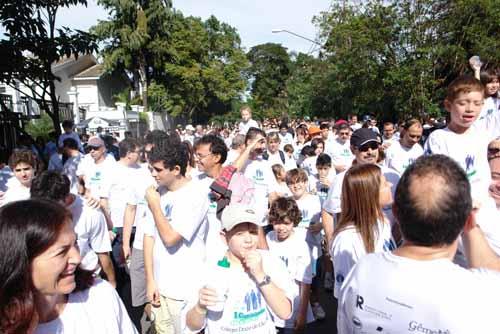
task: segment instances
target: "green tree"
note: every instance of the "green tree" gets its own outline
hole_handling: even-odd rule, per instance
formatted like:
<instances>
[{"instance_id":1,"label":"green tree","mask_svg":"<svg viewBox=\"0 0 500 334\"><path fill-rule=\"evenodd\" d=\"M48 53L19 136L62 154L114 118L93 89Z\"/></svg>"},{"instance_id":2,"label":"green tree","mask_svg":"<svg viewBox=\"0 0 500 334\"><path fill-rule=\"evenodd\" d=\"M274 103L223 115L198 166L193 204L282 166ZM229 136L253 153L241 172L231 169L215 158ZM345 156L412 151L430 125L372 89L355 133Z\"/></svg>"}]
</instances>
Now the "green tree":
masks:
<instances>
[{"instance_id":1,"label":"green tree","mask_svg":"<svg viewBox=\"0 0 500 334\"><path fill-rule=\"evenodd\" d=\"M271 43L267 43L252 47L247 55L251 65L248 72L251 79L251 95L255 103L256 110L253 112L260 113L266 117L279 117L288 110L288 95L286 83L290 75L291 69L291 60L286 48L279 44Z\"/></svg>"},{"instance_id":2,"label":"green tree","mask_svg":"<svg viewBox=\"0 0 500 334\"><path fill-rule=\"evenodd\" d=\"M51 1L37 0L2 0L0 4L0 23L5 30L4 38L0 40L0 80L26 96L34 98L44 112L51 118L56 132L60 134L59 102L56 93L55 80L61 80L52 73L52 65L65 56L68 57L91 53L97 50L97 45L92 35L82 31L70 29L66 27L56 28L57 15L60 8L69 7L80 4L87 5L87 0L55 0ZM29 93L19 89L16 84L16 80L30 89Z\"/></svg>"},{"instance_id":3,"label":"green tree","mask_svg":"<svg viewBox=\"0 0 500 334\"><path fill-rule=\"evenodd\" d=\"M171 28L172 12L172 4L170 0L101 0L97 2L109 12L110 20L100 21L91 31L105 44L102 51L106 71L124 71L132 77L134 87L142 99L144 107L148 108L147 93L149 84L154 80L164 75L162 66L164 62L171 61L173 54L171 48L169 36Z\"/></svg>"}]
</instances>

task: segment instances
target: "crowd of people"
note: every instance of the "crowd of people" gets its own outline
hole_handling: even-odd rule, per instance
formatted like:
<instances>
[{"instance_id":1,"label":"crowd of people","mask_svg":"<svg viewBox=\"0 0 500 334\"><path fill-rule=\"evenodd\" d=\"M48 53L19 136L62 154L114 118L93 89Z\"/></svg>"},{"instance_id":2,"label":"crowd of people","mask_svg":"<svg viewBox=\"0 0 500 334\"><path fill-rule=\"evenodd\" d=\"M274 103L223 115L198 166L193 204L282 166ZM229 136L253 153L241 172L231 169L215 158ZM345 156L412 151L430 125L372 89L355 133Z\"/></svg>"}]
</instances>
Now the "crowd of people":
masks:
<instances>
[{"instance_id":1,"label":"crowd of people","mask_svg":"<svg viewBox=\"0 0 500 334\"><path fill-rule=\"evenodd\" d=\"M120 140L104 133L83 138L74 132L72 122L63 122L64 133L40 150L28 145L14 151L0 174L0 333L199 333L304 333L312 322L324 320L326 313L319 297L322 290L329 291L338 302L337 333L494 333L497 329L494 299L500 295L500 124L499 73L484 72L479 79L462 75L449 85L444 106L449 115L448 121L409 119L378 125L375 117L315 120L306 119L254 121L250 107L242 107L240 123L219 128L199 125L165 131L156 130L139 139L128 136Z\"/></svg>"}]
</instances>

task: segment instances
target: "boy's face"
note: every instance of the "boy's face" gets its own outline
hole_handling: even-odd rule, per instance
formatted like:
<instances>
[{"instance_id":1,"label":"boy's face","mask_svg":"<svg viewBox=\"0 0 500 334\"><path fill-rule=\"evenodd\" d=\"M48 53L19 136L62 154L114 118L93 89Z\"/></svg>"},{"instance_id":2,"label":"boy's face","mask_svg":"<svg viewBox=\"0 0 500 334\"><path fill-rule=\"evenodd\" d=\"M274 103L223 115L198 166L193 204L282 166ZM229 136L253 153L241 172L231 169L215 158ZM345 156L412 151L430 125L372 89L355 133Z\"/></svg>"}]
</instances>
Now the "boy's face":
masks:
<instances>
[{"instance_id":1,"label":"boy's face","mask_svg":"<svg viewBox=\"0 0 500 334\"><path fill-rule=\"evenodd\" d=\"M275 231L277 238L279 241L283 241L289 238L293 233L294 224L287 218L283 219L285 220L272 222L272 226L274 231Z\"/></svg>"},{"instance_id":2,"label":"boy's face","mask_svg":"<svg viewBox=\"0 0 500 334\"><path fill-rule=\"evenodd\" d=\"M292 194L294 199L300 199L306 192L306 182L301 181L297 181L299 182L291 183L287 184Z\"/></svg>"},{"instance_id":3,"label":"boy's face","mask_svg":"<svg viewBox=\"0 0 500 334\"><path fill-rule=\"evenodd\" d=\"M483 106L484 100L483 92L477 91L473 91L466 93L459 93L455 100L451 101L445 100L445 106L446 110L450 113L450 123L451 125L459 128L466 129L472 125L479 115Z\"/></svg>"},{"instance_id":4,"label":"boy's face","mask_svg":"<svg viewBox=\"0 0 500 334\"><path fill-rule=\"evenodd\" d=\"M230 231L225 233L225 240L230 252L240 260L244 258L249 252L257 249L258 239L258 226L254 224L250 223L242 223L237 225Z\"/></svg>"},{"instance_id":5,"label":"boy's face","mask_svg":"<svg viewBox=\"0 0 500 334\"><path fill-rule=\"evenodd\" d=\"M249 121L251 117L251 112L250 114L249 110L242 110L241 113L242 120L245 122L248 122Z\"/></svg>"},{"instance_id":6,"label":"boy's face","mask_svg":"<svg viewBox=\"0 0 500 334\"><path fill-rule=\"evenodd\" d=\"M31 186L31 182L34 176L34 170L32 166L26 163L22 162L20 162L15 166L14 170L14 174L15 176L22 185L26 187L30 187Z\"/></svg>"},{"instance_id":7,"label":"boy's face","mask_svg":"<svg viewBox=\"0 0 500 334\"><path fill-rule=\"evenodd\" d=\"M287 133L287 128L280 128L280 131L281 135L285 136Z\"/></svg>"},{"instance_id":8,"label":"boy's face","mask_svg":"<svg viewBox=\"0 0 500 334\"><path fill-rule=\"evenodd\" d=\"M174 182L176 178L180 173L180 168L177 166L171 170L164 167L163 161L159 161L151 164L151 173L152 177L156 180L157 184L161 186L165 186L167 189Z\"/></svg>"},{"instance_id":9,"label":"boy's face","mask_svg":"<svg viewBox=\"0 0 500 334\"><path fill-rule=\"evenodd\" d=\"M268 147L267 147L270 152L273 153L277 152L279 149L279 147L280 141L273 139L272 140L268 140Z\"/></svg>"},{"instance_id":10,"label":"boy's face","mask_svg":"<svg viewBox=\"0 0 500 334\"><path fill-rule=\"evenodd\" d=\"M332 168L329 166L317 166L317 169L319 178L327 178L330 170Z\"/></svg>"}]
</instances>

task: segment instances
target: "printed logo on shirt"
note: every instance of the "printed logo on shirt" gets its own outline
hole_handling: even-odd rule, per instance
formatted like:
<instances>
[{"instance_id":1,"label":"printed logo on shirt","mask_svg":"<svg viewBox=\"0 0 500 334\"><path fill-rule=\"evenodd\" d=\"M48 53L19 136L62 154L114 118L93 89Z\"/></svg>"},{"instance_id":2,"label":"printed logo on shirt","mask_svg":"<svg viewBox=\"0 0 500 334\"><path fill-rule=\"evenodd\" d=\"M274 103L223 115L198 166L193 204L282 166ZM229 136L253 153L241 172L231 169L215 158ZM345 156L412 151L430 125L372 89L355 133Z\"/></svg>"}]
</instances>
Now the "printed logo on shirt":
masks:
<instances>
[{"instance_id":1,"label":"printed logo on shirt","mask_svg":"<svg viewBox=\"0 0 500 334\"><path fill-rule=\"evenodd\" d=\"M303 209L305 210L301 210L302 215L302 219L300 223L299 222L299 227L309 227L310 223L311 225L311 220L309 216L309 213L307 209Z\"/></svg>"},{"instance_id":2,"label":"printed logo on shirt","mask_svg":"<svg viewBox=\"0 0 500 334\"><path fill-rule=\"evenodd\" d=\"M240 310L233 313L233 325L240 325L254 321L266 312L266 308L263 304L263 297L259 289L256 291L253 289L247 292L243 300L243 305L238 309Z\"/></svg>"},{"instance_id":3,"label":"printed logo on shirt","mask_svg":"<svg viewBox=\"0 0 500 334\"><path fill-rule=\"evenodd\" d=\"M350 157L352 153L351 153L350 149L344 149L342 153L341 152L341 156L346 157Z\"/></svg>"},{"instance_id":4,"label":"printed logo on shirt","mask_svg":"<svg viewBox=\"0 0 500 334\"><path fill-rule=\"evenodd\" d=\"M264 174L262 170L258 169L257 169L255 173L254 180L255 181L264 181Z\"/></svg>"},{"instance_id":5,"label":"printed logo on shirt","mask_svg":"<svg viewBox=\"0 0 500 334\"><path fill-rule=\"evenodd\" d=\"M353 315L352 322L354 326L355 327L359 329L363 328L362 323L359 318L358 318L354 316Z\"/></svg>"},{"instance_id":6,"label":"printed logo on shirt","mask_svg":"<svg viewBox=\"0 0 500 334\"><path fill-rule=\"evenodd\" d=\"M471 155L467 155L466 159L465 160L466 172L467 176L469 179L473 177L476 173L476 171L474 167L475 163L475 156Z\"/></svg>"},{"instance_id":7,"label":"printed logo on shirt","mask_svg":"<svg viewBox=\"0 0 500 334\"><path fill-rule=\"evenodd\" d=\"M102 172L98 171L94 174L95 175L91 177L90 182L93 183L97 183L101 181L101 173Z\"/></svg>"},{"instance_id":8,"label":"printed logo on shirt","mask_svg":"<svg viewBox=\"0 0 500 334\"><path fill-rule=\"evenodd\" d=\"M280 258L284 263L287 268L288 266L288 262L289 262L287 257L283 256L280 256Z\"/></svg>"},{"instance_id":9,"label":"printed logo on shirt","mask_svg":"<svg viewBox=\"0 0 500 334\"><path fill-rule=\"evenodd\" d=\"M363 308L364 298L362 296L358 295L357 294L356 301L356 308L358 308L362 310L363 310Z\"/></svg>"},{"instance_id":10,"label":"printed logo on shirt","mask_svg":"<svg viewBox=\"0 0 500 334\"><path fill-rule=\"evenodd\" d=\"M411 321L408 325L408 331L410 332L425 333L445 334L449 334L451 330L447 329L433 329L425 327L424 326L423 324L416 321Z\"/></svg>"},{"instance_id":11,"label":"printed logo on shirt","mask_svg":"<svg viewBox=\"0 0 500 334\"><path fill-rule=\"evenodd\" d=\"M165 217L168 219L172 218L171 217L172 209L172 204L168 203L170 204L165 205L164 212Z\"/></svg>"},{"instance_id":12,"label":"printed logo on shirt","mask_svg":"<svg viewBox=\"0 0 500 334\"><path fill-rule=\"evenodd\" d=\"M383 250L386 251L391 251L396 249L397 247L394 241L392 240L386 240L384 241Z\"/></svg>"},{"instance_id":13,"label":"printed logo on shirt","mask_svg":"<svg viewBox=\"0 0 500 334\"><path fill-rule=\"evenodd\" d=\"M338 273L335 278L336 282L340 284L343 283L343 282L345 278L342 274Z\"/></svg>"}]
</instances>

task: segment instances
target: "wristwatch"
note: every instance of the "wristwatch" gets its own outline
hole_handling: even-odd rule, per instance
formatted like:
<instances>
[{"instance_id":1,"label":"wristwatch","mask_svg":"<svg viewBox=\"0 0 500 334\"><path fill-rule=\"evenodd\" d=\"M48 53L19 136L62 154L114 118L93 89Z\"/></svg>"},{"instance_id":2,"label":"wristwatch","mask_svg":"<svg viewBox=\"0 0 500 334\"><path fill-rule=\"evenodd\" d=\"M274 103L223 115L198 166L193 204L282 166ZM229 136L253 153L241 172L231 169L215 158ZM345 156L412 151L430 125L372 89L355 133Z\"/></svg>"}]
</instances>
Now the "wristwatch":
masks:
<instances>
[{"instance_id":1,"label":"wristwatch","mask_svg":"<svg viewBox=\"0 0 500 334\"><path fill-rule=\"evenodd\" d=\"M257 284L259 288L269 284L271 281L271 277L269 275L265 275L262 281Z\"/></svg>"}]
</instances>

